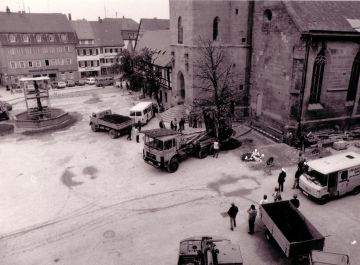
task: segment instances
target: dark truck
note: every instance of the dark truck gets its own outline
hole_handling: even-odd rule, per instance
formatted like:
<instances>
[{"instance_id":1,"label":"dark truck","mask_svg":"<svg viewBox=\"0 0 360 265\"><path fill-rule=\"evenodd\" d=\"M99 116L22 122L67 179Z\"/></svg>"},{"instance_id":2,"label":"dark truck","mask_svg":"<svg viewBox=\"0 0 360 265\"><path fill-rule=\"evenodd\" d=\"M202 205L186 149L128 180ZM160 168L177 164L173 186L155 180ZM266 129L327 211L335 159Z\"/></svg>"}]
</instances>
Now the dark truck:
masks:
<instances>
[{"instance_id":1,"label":"dark truck","mask_svg":"<svg viewBox=\"0 0 360 265\"><path fill-rule=\"evenodd\" d=\"M121 135L128 134L131 130L134 124L134 120L130 117L117 114L112 114L111 110L107 110L93 114L90 118L90 122L89 124L92 130L92 131L96 132L100 130L104 130L109 132L110 137L114 139Z\"/></svg>"},{"instance_id":2,"label":"dark truck","mask_svg":"<svg viewBox=\"0 0 360 265\"><path fill-rule=\"evenodd\" d=\"M264 204L260 206L260 213L261 219L266 228L265 235L268 240L274 240L282 250L287 257L296 257L310 254L312 250L323 250L325 239L320 233L290 201L282 201L278 202Z\"/></svg>"},{"instance_id":3,"label":"dark truck","mask_svg":"<svg viewBox=\"0 0 360 265\"><path fill-rule=\"evenodd\" d=\"M189 134L185 134L172 130L163 128L143 131L145 137L143 153L143 158L145 162L155 167L167 169L171 173L177 170L180 162L191 156L197 157L201 159L205 157L213 152L213 145L216 140L220 142L220 145L228 141L234 132L231 126L231 119L220 119L216 117L216 111L210 108L203 111L203 112L206 129L205 131Z\"/></svg>"},{"instance_id":4,"label":"dark truck","mask_svg":"<svg viewBox=\"0 0 360 265\"><path fill-rule=\"evenodd\" d=\"M232 244L230 240L224 238L216 237L192 237L182 240L180 243L178 265L242 265L243 263L239 245Z\"/></svg>"}]
</instances>

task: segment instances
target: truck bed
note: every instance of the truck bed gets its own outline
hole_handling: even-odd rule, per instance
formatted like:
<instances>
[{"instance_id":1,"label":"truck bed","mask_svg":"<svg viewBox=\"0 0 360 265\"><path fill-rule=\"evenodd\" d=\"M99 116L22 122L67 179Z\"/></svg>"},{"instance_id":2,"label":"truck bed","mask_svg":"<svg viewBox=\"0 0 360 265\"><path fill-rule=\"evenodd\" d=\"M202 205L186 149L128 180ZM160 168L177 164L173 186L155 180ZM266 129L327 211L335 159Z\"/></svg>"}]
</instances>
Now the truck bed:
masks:
<instances>
[{"instance_id":1,"label":"truck bed","mask_svg":"<svg viewBox=\"0 0 360 265\"><path fill-rule=\"evenodd\" d=\"M300 211L293 206L289 200L261 205L261 217L266 227L272 235L275 240L287 256L298 254L308 253L313 249L322 250L324 245L324 238L312 224L302 215Z\"/></svg>"},{"instance_id":2,"label":"truck bed","mask_svg":"<svg viewBox=\"0 0 360 265\"><path fill-rule=\"evenodd\" d=\"M103 115L105 116L101 118L101 119L107 122L113 123L116 124L120 124L127 121L131 120L131 118L129 117L116 114L109 114L107 115Z\"/></svg>"}]
</instances>

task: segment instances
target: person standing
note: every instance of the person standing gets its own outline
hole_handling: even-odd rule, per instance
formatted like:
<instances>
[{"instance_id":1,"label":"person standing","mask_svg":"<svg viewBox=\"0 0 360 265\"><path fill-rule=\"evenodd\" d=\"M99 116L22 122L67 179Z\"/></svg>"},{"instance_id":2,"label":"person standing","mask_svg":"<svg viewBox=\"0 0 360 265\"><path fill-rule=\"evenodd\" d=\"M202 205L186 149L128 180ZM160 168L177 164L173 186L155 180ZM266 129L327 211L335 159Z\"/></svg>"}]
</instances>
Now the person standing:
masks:
<instances>
[{"instance_id":1,"label":"person standing","mask_svg":"<svg viewBox=\"0 0 360 265\"><path fill-rule=\"evenodd\" d=\"M175 117L173 125L174 126L174 130L177 131L177 127L178 123L177 125L177 120Z\"/></svg>"},{"instance_id":2,"label":"person standing","mask_svg":"<svg viewBox=\"0 0 360 265\"><path fill-rule=\"evenodd\" d=\"M137 124L137 126L140 133L141 131L141 121L139 120Z\"/></svg>"},{"instance_id":3,"label":"person standing","mask_svg":"<svg viewBox=\"0 0 360 265\"><path fill-rule=\"evenodd\" d=\"M129 130L128 128L128 133L127 140L131 140L129 141L133 140L131 139L132 135L132 126Z\"/></svg>"},{"instance_id":4,"label":"person standing","mask_svg":"<svg viewBox=\"0 0 360 265\"><path fill-rule=\"evenodd\" d=\"M174 124L173 120L171 120L170 125L170 129L173 130L174 130Z\"/></svg>"},{"instance_id":5,"label":"person standing","mask_svg":"<svg viewBox=\"0 0 360 265\"><path fill-rule=\"evenodd\" d=\"M218 158L219 150L219 144L218 139L216 139L213 144L214 154L213 156L214 158Z\"/></svg>"},{"instance_id":6,"label":"person standing","mask_svg":"<svg viewBox=\"0 0 360 265\"><path fill-rule=\"evenodd\" d=\"M275 187L275 190L273 194L272 195L274 199L274 202L281 201L282 199L281 194L278 187Z\"/></svg>"},{"instance_id":7,"label":"person standing","mask_svg":"<svg viewBox=\"0 0 360 265\"><path fill-rule=\"evenodd\" d=\"M139 129L137 128L135 128L135 134L136 142L139 143Z\"/></svg>"},{"instance_id":8,"label":"person standing","mask_svg":"<svg viewBox=\"0 0 360 265\"><path fill-rule=\"evenodd\" d=\"M299 208L300 204L300 202L297 197L297 194L294 194L293 197L294 198L289 201L297 208Z\"/></svg>"},{"instance_id":9,"label":"person standing","mask_svg":"<svg viewBox=\"0 0 360 265\"><path fill-rule=\"evenodd\" d=\"M263 199L261 199L259 203L260 205L268 203L267 195L265 195L267 194L263 195Z\"/></svg>"},{"instance_id":10,"label":"person standing","mask_svg":"<svg viewBox=\"0 0 360 265\"><path fill-rule=\"evenodd\" d=\"M280 173L278 177L279 191L282 192L283 192L283 188L286 176L286 172L284 168L282 168Z\"/></svg>"},{"instance_id":11,"label":"person standing","mask_svg":"<svg viewBox=\"0 0 360 265\"><path fill-rule=\"evenodd\" d=\"M298 188L299 186L299 179L301 175L303 172L302 168L304 167L299 168L301 167L298 167L297 171L295 172L295 176L294 183L292 189Z\"/></svg>"},{"instance_id":12,"label":"person standing","mask_svg":"<svg viewBox=\"0 0 360 265\"><path fill-rule=\"evenodd\" d=\"M165 128L165 126L163 120L160 120L159 123L159 127L161 128Z\"/></svg>"},{"instance_id":13,"label":"person standing","mask_svg":"<svg viewBox=\"0 0 360 265\"><path fill-rule=\"evenodd\" d=\"M231 206L228 211L228 214L230 218L230 228L233 232L234 227L236 227L236 216L238 212L238 207L233 203L231 203Z\"/></svg>"},{"instance_id":14,"label":"person standing","mask_svg":"<svg viewBox=\"0 0 360 265\"><path fill-rule=\"evenodd\" d=\"M256 211L255 205L251 205L247 212L248 212L249 216L248 223L249 221L249 231L248 233L252 235L253 233L254 235L254 230L255 222L257 214L257 209Z\"/></svg>"},{"instance_id":15,"label":"person standing","mask_svg":"<svg viewBox=\"0 0 360 265\"><path fill-rule=\"evenodd\" d=\"M193 118L193 119L192 123L193 121L192 125L193 123L193 128L197 128L197 119L195 115Z\"/></svg>"}]
</instances>

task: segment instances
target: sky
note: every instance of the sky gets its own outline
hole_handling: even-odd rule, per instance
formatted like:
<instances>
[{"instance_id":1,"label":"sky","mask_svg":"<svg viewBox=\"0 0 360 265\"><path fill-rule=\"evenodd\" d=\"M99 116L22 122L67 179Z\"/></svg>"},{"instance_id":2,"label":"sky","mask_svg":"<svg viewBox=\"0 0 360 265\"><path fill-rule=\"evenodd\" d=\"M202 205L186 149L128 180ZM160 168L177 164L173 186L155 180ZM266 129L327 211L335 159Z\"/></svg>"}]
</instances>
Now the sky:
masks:
<instances>
[{"instance_id":1,"label":"sky","mask_svg":"<svg viewBox=\"0 0 360 265\"><path fill-rule=\"evenodd\" d=\"M8 6L12 12L22 11L34 13L62 13L66 14L71 13L73 20L84 18L88 20L97 20L100 15L101 18L108 17L119 18L124 16L127 18L131 18L138 22L140 21L140 18L169 18L169 0L0 0L0 12L6 12L6 6Z\"/></svg>"}]
</instances>

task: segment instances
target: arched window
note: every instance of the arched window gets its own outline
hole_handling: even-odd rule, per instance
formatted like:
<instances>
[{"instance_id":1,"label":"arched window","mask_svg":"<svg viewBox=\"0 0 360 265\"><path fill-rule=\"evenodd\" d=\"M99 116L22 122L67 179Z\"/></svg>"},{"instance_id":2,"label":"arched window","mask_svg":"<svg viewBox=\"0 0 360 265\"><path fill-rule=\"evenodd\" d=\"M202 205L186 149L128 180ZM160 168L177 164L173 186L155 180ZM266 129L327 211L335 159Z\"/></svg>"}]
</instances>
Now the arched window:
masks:
<instances>
[{"instance_id":1,"label":"arched window","mask_svg":"<svg viewBox=\"0 0 360 265\"><path fill-rule=\"evenodd\" d=\"M324 71L324 70L326 63L325 49L323 48L318 54L316 58L314 63L313 70L311 85L311 89L310 93L309 104L313 104L320 103L321 90L322 86Z\"/></svg>"},{"instance_id":2,"label":"arched window","mask_svg":"<svg viewBox=\"0 0 360 265\"><path fill-rule=\"evenodd\" d=\"M219 32L219 17L215 17L213 23L213 39L215 42L218 38Z\"/></svg>"},{"instance_id":3,"label":"arched window","mask_svg":"<svg viewBox=\"0 0 360 265\"><path fill-rule=\"evenodd\" d=\"M354 101L356 97L358 84L359 83L360 65L360 51L359 51L356 56L352 66L351 74L350 78L349 85L347 93L347 97L346 100L349 101Z\"/></svg>"},{"instance_id":4,"label":"arched window","mask_svg":"<svg viewBox=\"0 0 360 265\"><path fill-rule=\"evenodd\" d=\"M178 43L181 44L183 43L183 28L181 16L178 19Z\"/></svg>"}]
</instances>

